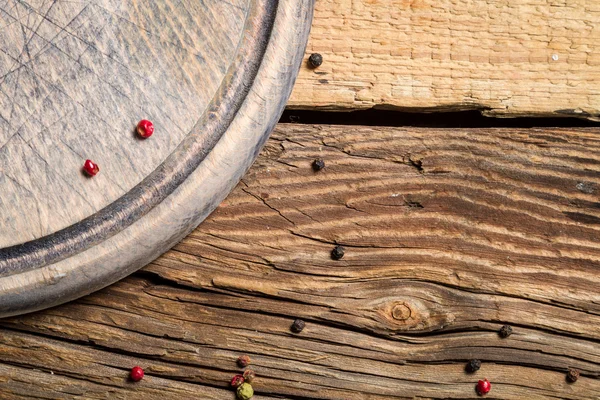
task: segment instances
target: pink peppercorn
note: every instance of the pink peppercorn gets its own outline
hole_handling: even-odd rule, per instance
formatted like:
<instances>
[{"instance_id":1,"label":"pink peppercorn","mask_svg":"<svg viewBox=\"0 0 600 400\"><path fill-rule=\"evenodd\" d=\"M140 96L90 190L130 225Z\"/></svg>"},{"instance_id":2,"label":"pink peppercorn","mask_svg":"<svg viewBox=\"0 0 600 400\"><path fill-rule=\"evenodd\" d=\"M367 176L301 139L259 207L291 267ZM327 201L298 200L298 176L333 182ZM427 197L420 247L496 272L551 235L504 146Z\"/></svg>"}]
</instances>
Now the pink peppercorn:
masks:
<instances>
[{"instance_id":1,"label":"pink peppercorn","mask_svg":"<svg viewBox=\"0 0 600 400\"><path fill-rule=\"evenodd\" d=\"M251 362L250 357L246 355L243 355L238 358L237 363L239 367L244 368L248 366Z\"/></svg>"},{"instance_id":2,"label":"pink peppercorn","mask_svg":"<svg viewBox=\"0 0 600 400\"><path fill-rule=\"evenodd\" d=\"M490 392L491 388L491 383L486 379L482 380L479 380L477 384L476 389L477 393L482 396Z\"/></svg>"},{"instance_id":3,"label":"pink peppercorn","mask_svg":"<svg viewBox=\"0 0 600 400\"><path fill-rule=\"evenodd\" d=\"M143 138L147 138L151 136L154 132L154 126L152 122L148 120L143 120L138 123L138 124L136 129L139 136Z\"/></svg>"},{"instance_id":4,"label":"pink peppercorn","mask_svg":"<svg viewBox=\"0 0 600 400\"><path fill-rule=\"evenodd\" d=\"M89 159L85 161L83 168L84 172L88 175L92 177L96 175L99 171L99 166L95 163Z\"/></svg>"},{"instance_id":5,"label":"pink peppercorn","mask_svg":"<svg viewBox=\"0 0 600 400\"><path fill-rule=\"evenodd\" d=\"M235 375L232 379L230 383L232 387L236 387L236 388L243 384L245 382L245 378L241 375Z\"/></svg>"},{"instance_id":6,"label":"pink peppercorn","mask_svg":"<svg viewBox=\"0 0 600 400\"><path fill-rule=\"evenodd\" d=\"M144 375L144 371L141 367L137 366L136 366L134 367L133 367L130 373L130 377L132 381L137 382L143 379Z\"/></svg>"}]
</instances>

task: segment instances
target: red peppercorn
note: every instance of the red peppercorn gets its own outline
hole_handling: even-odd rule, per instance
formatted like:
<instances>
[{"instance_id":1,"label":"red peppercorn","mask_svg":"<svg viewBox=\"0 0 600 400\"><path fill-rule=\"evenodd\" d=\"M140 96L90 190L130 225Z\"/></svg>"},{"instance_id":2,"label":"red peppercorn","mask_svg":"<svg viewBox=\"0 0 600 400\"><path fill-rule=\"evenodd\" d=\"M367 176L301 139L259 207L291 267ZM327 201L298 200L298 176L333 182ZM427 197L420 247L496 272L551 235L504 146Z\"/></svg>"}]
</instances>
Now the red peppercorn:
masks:
<instances>
[{"instance_id":1,"label":"red peppercorn","mask_svg":"<svg viewBox=\"0 0 600 400\"><path fill-rule=\"evenodd\" d=\"M252 383L256 376L254 371L249 369L248 369L244 371L243 375L244 381L248 383Z\"/></svg>"},{"instance_id":2,"label":"red peppercorn","mask_svg":"<svg viewBox=\"0 0 600 400\"><path fill-rule=\"evenodd\" d=\"M246 355L243 355L238 358L237 363L239 367L244 368L248 366L251 362L250 357Z\"/></svg>"},{"instance_id":3,"label":"red peppercorn","mask_svg":"<svg viewBox=\"0 0 600 400\"><path fill-rule=\"evenodd\" d=\"M141 367L137 366L136 366L134 367L133 367L130 373L130 377L132 381L137 382L143 379L144 375L144 371Z\"/></svg>"},{"instance_id":4,"label":"red peppercorn","mask_svg":"<svg viewBox=\"0 0 600 400\"><path fill-rule=\"evenodd\" d=\"M99 166L95 163L89 159L85 161L83 168L84 172L88 175L93 177L94 176L99 172Z\"/></svg>"},{"instance_id":5,"label":"red peppercorn","mask_svg":"<svg viewBox=\"0 0 600 400\"><path fill-rule=\"evenodd\" d=\"M137 133L143 138L147 138L151 136L154 132L154 126L152 122L148 120L143 120L138 123L137 128Z\"/></svg>"},{"instance_id":6,"label":"red peppercorn","mask_svg":"<svg viewBox=\"0 0 600 400\"><path fill-rule=\"evenodd\" d=\"M244 376L240 375L236 375L232 378L231 382L231 386L236 388L243 384L245 381L245 380Z\"/></svg>"},{"instance_id":7,"label":"red peppercorn","mask_svg":"<svg viewBox=\"0 0 600 400\"><path fill-rule=\"evenodd\" d=\"M491 388L491 383L486 379L482 380L479 380L477 385L476 388L477 393L481 396L486 394L490 392Z\"/></svg>"}]
</instances>

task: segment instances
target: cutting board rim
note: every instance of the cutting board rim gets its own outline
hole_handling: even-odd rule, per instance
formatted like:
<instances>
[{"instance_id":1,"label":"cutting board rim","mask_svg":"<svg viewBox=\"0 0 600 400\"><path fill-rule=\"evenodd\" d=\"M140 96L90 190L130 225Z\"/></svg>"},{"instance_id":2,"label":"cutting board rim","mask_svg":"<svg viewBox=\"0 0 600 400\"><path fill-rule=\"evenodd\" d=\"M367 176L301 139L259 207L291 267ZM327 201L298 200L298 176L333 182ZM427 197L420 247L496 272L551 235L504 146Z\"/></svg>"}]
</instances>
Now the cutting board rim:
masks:
<instances>
[{"instance_id":1,"label":"cutting board rim","mask_svg":"<svg viewBox=\"0 0 600 400\"><path fill-rule=\"evenodd\" d=\"M254 136L248 143L255 143L250 159L241 160L235 171L234 184L249 167L277 121L289 96L303 56L312 19L314 0L253 0L244 29L242 44L219 90L201 119L178 147L159 168L124 196L85 220L55 233L23 244L0 249L0 316L14 315L47 307L76 298L110 284L144 265L166 250L197 225L195 221L187 225L165 230L164 243L169 246L161 246L159 254L155 251L143 251L132 266L117 264L105 268L96 277L88 279L72 278L78 273L79 263L84 264L81 255L124 233L181 187L197 169L229 130L241 107L249 102L248 96L253 86L272 88L271 92L278 93L277 101L265 102L253 95L252 102L262 103L263 110L268 117L263 128L253 130ZM223 192L212 196L210 206L202 211L201 220L218 204L212 200L224 197ZM283 65L287 65L286 74L278 77L273 75ZM295 41L301 44L291 49L284 49ZM264 56L269 52L275 54L265 63ZM94 263L102 262L102 257L95 256ZM225 194L235 185L229 184ZM289 33L283 28L287 22ZM277 78L287 80L280 83Z\"/></svg>"},{"instance_id":2,"label":"cutting board rim","mask_svg":"<svg viewBox=\"0 0 600 400\"><path fill-rule=\"evenodd\" d=\"M242 103L256 75L260 61L266 49L267 38L270 33L276 10L277 0L267 0L264 8L256 7L255 1L247 19L253 22L245 24L242 43L220 87L202 116L189 133L165 161L141 182L115 201L85 219L56 232L24 243L0 249L0 275L9 275L26 272L42 266L56 262L85 250L126 228L142 217L175 190L205 158L226 130Z\"/></svg>"}]
</instances>

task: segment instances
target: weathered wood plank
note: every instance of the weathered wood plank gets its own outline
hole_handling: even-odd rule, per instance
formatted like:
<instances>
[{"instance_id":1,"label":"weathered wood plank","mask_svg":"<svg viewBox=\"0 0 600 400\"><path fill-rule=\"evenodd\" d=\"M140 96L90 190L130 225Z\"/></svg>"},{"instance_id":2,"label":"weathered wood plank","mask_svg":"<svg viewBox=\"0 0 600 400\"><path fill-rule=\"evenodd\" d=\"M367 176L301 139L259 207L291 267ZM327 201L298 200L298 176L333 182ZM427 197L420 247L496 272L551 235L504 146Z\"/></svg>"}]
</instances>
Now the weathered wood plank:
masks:
<instances>
[{"instance_id":1,"label":"weathered wood plank","mask_svg":"<svg viewBox=\"0 0 600 400\"><path fill-rule=\"evenodd\" d=\"M27 138L16 129L23 121L0 127L0 317L11 316L61 304L100 289L136 271L172 247L196 227L225 198L253 162L283 111L302 60L311 22L314 0L237 0L116 2L111 0L85 2L61 1L0 5L0 13L23 15L24 19L11 20L1 28L12 33L6 39L23 34L25 42L0 39L0 50L22 50L20 54L30 56L29 38L34 44L50 25L60 32L28 63L0 59L0 119L12 116L11 105L26 98L49 109L26 108L37 130L26 128ZM63 37L83 39L82 53L60 61L45 58ZM152 138L140 140L133 129L142 117L156 121L156 131ZM40 73L63 72L51 86L41 78L32 82L24 78L29 68ZM85 177L80 170L87 157L98 161L102 172L94 178ZM53 130L49 133L35 118L49 115ZM3 84L12 81L7 102L2 103ZM24 27L34 16L41 21L31 32ZM39 84L53 94L39 99ZM118 124L99 124L98 119ZM6 138L1 128L10 129Z\"/></svg>"},{"instance_id":2,"label":"weathered wood plank","mask_svg":"<svg viewBox=\"0 0 600 400\"><path fill-rule=\"evenodd\" d=\"M122 379L128 364L141 363L147 368L151 380L155 377L225 387L229 378L236 372L235 359L240 352L251 354L255 368L261 377L255 386L259 393L284 394L306 398L359 399L367 398L411 398L418 394L426 398L469 398L473 388L473 377L463 373L463 361L476 354L485 360L488 355L503 353L499 339L494 332L470 332L451 334L439 341L435 338L404 337L396 342L311 322L301 336L288 333L289 318L234 310L224 311L218 307L200 305L182 299L166 299L162 296L152 299L140 289L148 285L135 281L133 285L120 283L104 294L91 297L83 304L66 306L51 313L37 314L6 323L11 327L39 332L78 341L87 347L81 349L44 338L39 339L23 333L3 332L1 357L3 362L39 366L56 374L77 377L82 366L85 379L98 384L112 385L131 390ZM562 372L515 365L515 361L537 356L529 341L537 336L536 332L518 332L514 346L527 348L515 351L506 363L487 362L481 372L494 378L494 394L500 398L583 398L587 395L598 395L597 380L583 378L575 385L567 385ZM157 286L162 292L170 291L175 296L184 294L181 290ZM125 357L96 351L95 347L129 355ZM447 356L434 360L427 355L443 353L446 347ZM175 398L176 393L166 392L167 398ZM535 375L541 377L532 383L527 382Z\"/></svg>"},{"instance_id":3,"label":"weathered wood plank","mask_svg":"<svg viewBox=\"0 0 600 400\"><path fill-rule=\"evenodd\" d=\"M289 105L292 108L346 110L375 107L415 110L480 110L489 115L578 116L597 119L600 114L600 58L598 48L600 41L600 8L596 2L566 1L541 2L533 0L472 1L432 0L321 0L316 3L316 11L307 54L318 52L324 56L324 64L315 71L303 67Z\"/></svg>"},{"instance_id":4,"label":"weathered wood plank","mask_svg":"<svg viewBox=\"0 0 600 400\"><path fill-rule=\"evenodd\" d=\"M189 396L199 396L203 399L220 400L232 397L227 390L213 388L201 385L188 384L158 377L147 376L143 385L137 385L127 380L125 371L113 368L107 367L100 360L93 360L86 364L78 360L68 372L43 371L13 366L0 365L0 385L2 385L2 396L6 399L83 399L110 399L127 400L131 399L150 400L159 400L167 398L190 398ZM61 364L75 356L85 357L95 352L68 349L65 359L61 359ZM35 344L43 347L49 357L56 356L64 354L54 354L53 343ZM35 355L36 351L20 351L25 356ZM255 396L256 400L273 398L264 396ZM172 368L164 368L161 373L167 374ZM77 369L86 367L91 369Z\"/></svg>"},{"instance_id":5,"label":"weathered wood plank","mask_svg":"<svg viewBox=\"0 0 600 400\"><path fill-rule=\"evenodd\" d=\"M224 79L243 36L246 14L251 5L249 1L239 1L237 6L223 1L211 0L198 7L198 2L186 0L179 2L117 2L110 0L97 0L86 2L60 1L25 4L4 3L0 8L3 20L0 65L0 203L4 223L0 235L0 248L40 238L81 221L120 198L155 170L176 148L197 123ZM139 120L150 118L155 124L157 132L150 140L140 141L133 131ZM84 162L88 157L99 163L102 173L92 180L80 173Z\"/></svg>"},{"instance_id":6,"label":"weathered wood plank","mask_svg":"<svg viewBox=\"0 0 600 400\"><path fill-rule=\"evenodd\" d=\"M258 394L310 399L473 398L476 380L485 377L492 381L494 399L597 399L600 395L600 296L598 292L600 248L596 241L600 216L597 199L600 182L600 131L596 129L415 129L280 125L255 165L234 192L192 235L137 275L78 302L27 316L3 320L0 341L1 389L17 398L30 389L40 394L47 385L59 399L73 385L91 390L87 398L99 398L102 387L112 390L117 398L141 393L150 398L164 385L163 400L207 393L207 398L223 398L228 379L237 371L235 360L240 353L250 353L260 379L255 384ZM128 368L139 363L148 369L149 381L135 387L123 380ZM475 376L464 373L464 363L473 357L483 360L483 367ZM574 385L564 381L567 367L580 368L583 377ZM346 256L338 262L328 255L335 242L346 246ZM288 331L295 317L306 319L307 327L299 336ZM495 331L505 323L513 325L516 333L502 340ZM318 156L325 160L327 167L316 174L309 165Z\"/></svg>"}]
</instances>

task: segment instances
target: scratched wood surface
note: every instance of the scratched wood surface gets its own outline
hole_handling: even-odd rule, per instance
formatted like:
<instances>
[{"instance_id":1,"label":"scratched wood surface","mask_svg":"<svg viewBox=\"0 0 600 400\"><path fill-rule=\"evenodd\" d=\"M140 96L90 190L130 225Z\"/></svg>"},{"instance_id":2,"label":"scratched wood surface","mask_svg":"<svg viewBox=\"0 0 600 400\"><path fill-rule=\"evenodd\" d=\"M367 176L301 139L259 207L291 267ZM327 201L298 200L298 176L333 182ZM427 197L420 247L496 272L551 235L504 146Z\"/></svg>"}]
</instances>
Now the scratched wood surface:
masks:
<instances>
[{"instance_id":1,"label":"scratched wood surface","mask_svg":"<svg viewBox=\"0 0 600 400\"><path fill-rule=\"evenodd\" d=\"M598 399L600 395L600 247L597 240L600 224L600 131L596 129L437 129L288 125L279 126L251 170L215 213L176 247L134 276L82 300L35 314L3 320L0 324L0 391L5 398L100 399L234 399L227 382L239 370L234 363L240 354L250 354L257 375L255 399L354 399L475 398L474 384L486 376L493 384L489 399ZM127 370L138 363L147 369L147 377L137 385L126 381ZM463 371L467 359L480 358L484 366L472 376ZM336 262L328 256L335 243L346 247L346 257ZM567 367L580 369L582 376L574 385L564 381ZM288 329L296 317L306 320L307 328L298 335ZM502 340L496 330L505 323L514 326L514 335ZM316 174L310 167L316 157L324 158L327 167Z\"/></svg>"},{"instance_id":2,"label":"scratched wood surface","mask_svg":"<svg viewBox=\"0 0 600 400\"><path fill-rule=\"evenodd\" d=\"M302 70L289 105L294 108L313 109L349 110L374 107L413 110L480 110L487 115L506 116L576 116L598 120L600 112L600 3L596 1L480 0L321 0L316 3L315 17L308 52L320 52L324 58L324 64L314 72L306 67Z\"/></svg>"},{"instance_id":3,"label":"scratched wood surface","mask_svg":"<svg viewBox=\"0 0 600 400\"><path fill-rule=\"evenodd\" d=\"M7 72L0 82L10 86L9 103L1 107L8 115L6 142L0 146L0 195L0 316L15 315L61 304L110 285L154 260L188 234L225 198L253 162L284 109L304 55L313 9L313 0L167 1L39 1L29 4L22 1L0 3L7 12L5 53L13 55L3 67ZM154 137L140 141L132 131L142 117L156 122ZM82 176L82 162L89 157L100 164L100 173L92 179Z\"/></svg>"},{"instance_id":4,"label":"scratched wood surface","mask_svg":"<svg viewBox=\"0 0 600 400\"><path fill-rule=\"evenodd\" d=\"M245 0L229 2L219 0L197 1L116 1L112 0L70 1L2 1L0 12L0 213L3 217L0 233L0 248L18 244L45 236L78 222L105 207L129 191L165 160L196 123L221 84L241 39L249 2ZM137 122L144 118L153 120L157 133L150 140L140 141L133 132ZM89 157L99 164L102 173L92 180L81 174L82 163Z\"/></svg>"}]
</instances>

